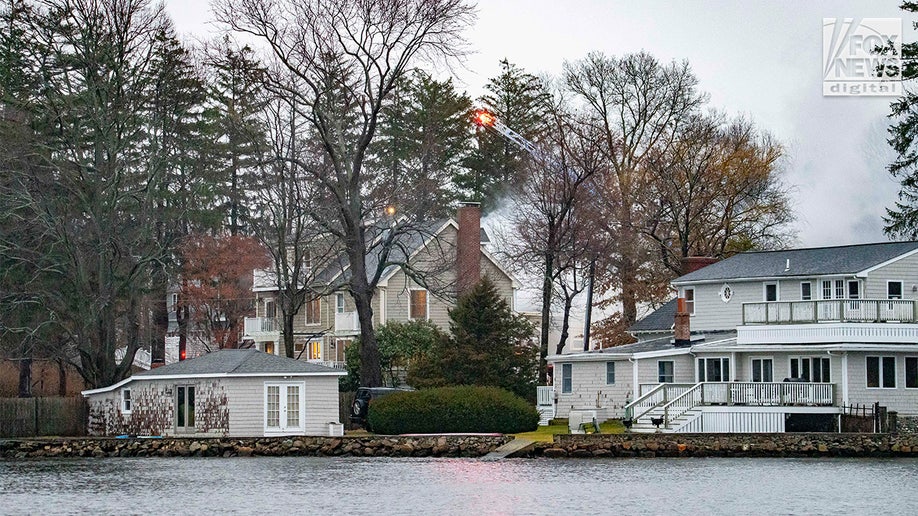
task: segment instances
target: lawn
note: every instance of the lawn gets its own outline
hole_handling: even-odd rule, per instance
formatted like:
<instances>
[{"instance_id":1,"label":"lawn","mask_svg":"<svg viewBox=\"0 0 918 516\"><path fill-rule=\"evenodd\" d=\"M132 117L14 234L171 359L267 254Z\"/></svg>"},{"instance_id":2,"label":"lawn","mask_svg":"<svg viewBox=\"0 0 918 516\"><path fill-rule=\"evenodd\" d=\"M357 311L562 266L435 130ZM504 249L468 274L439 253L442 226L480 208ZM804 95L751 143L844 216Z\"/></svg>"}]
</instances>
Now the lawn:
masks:
<instances>
[{"instance_id":1,"label":"lawn","mask_svg":"<svg viewBox=\"0 0 918 516\"><path fill-rule=\"evenodd\" d=\"M541 442L552 442L555 434L568 434L569 430L566 422L554 424L546 426L540 426L534 431L515 434L515 437ZM619 420L609 420L600 424L600 433L605 434L617 434L624 433L625 429Z\"/></svg>"}]
</instances>

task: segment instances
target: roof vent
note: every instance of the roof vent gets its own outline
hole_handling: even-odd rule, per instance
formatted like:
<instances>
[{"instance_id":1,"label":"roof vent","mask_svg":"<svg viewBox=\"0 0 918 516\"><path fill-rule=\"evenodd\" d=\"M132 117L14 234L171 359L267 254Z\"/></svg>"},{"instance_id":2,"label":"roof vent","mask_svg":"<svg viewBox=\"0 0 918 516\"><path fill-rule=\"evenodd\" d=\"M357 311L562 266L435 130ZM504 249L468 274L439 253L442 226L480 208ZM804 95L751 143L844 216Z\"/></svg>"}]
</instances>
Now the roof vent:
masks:
<instances>
[{"instance_id":1,"label":"roof vent","mask_svg":"<svg viewBox=\"0 0 918 516\"><path fill-rule=\"evenodd\" d=\"M790 260L789 257L786 261L786 264L784 272L788 272L790 269Z\"/></svg>"}]
</instances>

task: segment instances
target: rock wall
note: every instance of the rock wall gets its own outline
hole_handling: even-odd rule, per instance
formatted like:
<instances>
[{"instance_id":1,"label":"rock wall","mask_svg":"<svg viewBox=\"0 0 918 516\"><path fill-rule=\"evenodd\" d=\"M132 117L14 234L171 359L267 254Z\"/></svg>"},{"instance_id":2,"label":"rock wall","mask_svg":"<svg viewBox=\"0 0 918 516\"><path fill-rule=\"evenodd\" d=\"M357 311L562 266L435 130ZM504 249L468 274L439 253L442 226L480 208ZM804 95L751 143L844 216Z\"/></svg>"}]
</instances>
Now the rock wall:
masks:
<instances>
[{"instance_id":1,"label":"rock wall","mask_svg":"<svg viewBox=\"0 0 918 516\"><path fill-rule=\"evenodd\" d=\"M115 439L96 438L92 439L23 439L0 441L0 458L64 457L97 457L196 456L219 457L254 456L369 456L392 457L481 457L513 439L509 436L450 435L406 437L400 436L344 437L339 438L321 437L284 437L239 439L213 438Z\"/></svg>"},{"instance_id":2,"label":"rock wall","mask_svg":"<svg viewBox=\"0 0 918 516\"><path fill-rule=\"evenodd\" d=\"M758 457L813 456L881 457L902 456L918 456L918 434L797 433L775 434L627 434L605 435L556 435L553 444L546 443L535 447L528 451L528 456L565 457Z\"/></svg>"}]
</instances>

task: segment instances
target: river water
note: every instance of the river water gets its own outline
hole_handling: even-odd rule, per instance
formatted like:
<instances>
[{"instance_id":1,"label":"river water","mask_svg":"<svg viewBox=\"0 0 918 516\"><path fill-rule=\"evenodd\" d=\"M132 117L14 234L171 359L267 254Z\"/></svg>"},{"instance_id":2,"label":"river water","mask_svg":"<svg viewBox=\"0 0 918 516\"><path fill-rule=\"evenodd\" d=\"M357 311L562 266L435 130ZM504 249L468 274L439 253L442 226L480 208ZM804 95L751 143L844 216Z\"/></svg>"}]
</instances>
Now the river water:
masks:
<instances>
[{"instance_id":1,"label":"river water","mask_svg":"<svg viewBox=\"0 0 918 516\"><path fill-rule=\"evenodd\" d=\"M918 459L750 459L746 458L646 459L513 459L490 463L474 459L428 459L264 457L260 458L143 458L0 460L0 513L5 514L411 514L439 515L566 514L614 515L659 514L837 514L841 515L918 514Z\"/></svg>"}]
</instances>

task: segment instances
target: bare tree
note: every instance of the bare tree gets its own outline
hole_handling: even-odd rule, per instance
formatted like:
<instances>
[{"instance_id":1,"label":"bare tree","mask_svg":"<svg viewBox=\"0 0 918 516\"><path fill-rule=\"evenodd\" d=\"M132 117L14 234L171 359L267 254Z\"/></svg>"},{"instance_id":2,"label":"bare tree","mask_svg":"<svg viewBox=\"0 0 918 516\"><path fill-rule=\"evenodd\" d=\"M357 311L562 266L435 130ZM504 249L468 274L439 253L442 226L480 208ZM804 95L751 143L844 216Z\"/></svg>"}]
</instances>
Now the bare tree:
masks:
<instances>
[{"instance_id":1,"label":"bare tree","mask_svg":"<svg viewBox=\"0 0 918 516\"><path fill-rule=\"evenodd\" d=\"M690 256L723 257L753 248L762 249L781 247L793 237L787 226L792 219L787 190L780 181L780 161L784 150L768 134L759 132L751 122L741 119L726 123L722 115L697 116L680 131L676 140L668 149L654 154L646 161L654 194L648 210L650 216L643 232L657 244L663 264L676 274L681 274L681 259Z\"/></svg>"},{"instance_id":2,"label":"bare tree","mask_svg":"<svg viewBox=\"0 0 918 516\"><path fill-rule=\"evenodd\" d=\"M642 291L656 284L646 272L645 264L655 258L640 234L645 218L641 208L646 202L642 197L650 192L645 162L651 152L669 147L679 129L704 101L705 97L696 91L697 81L686 62L663 65L650 55L644 52L617 58L593 52L580 61L564 64L564 75L567 88L584 104L589 112L590 123L599 131L608 172L596 180L597 192L605 198L604 204L608 219L603 229L610 241L614 242L617 250L612 259L606 260L605 290L616 291L622 304L623 316L628 323L634 322L637 314L637 302L646 296Z\"/></svg>"},{"instance_id":3,"label":"bare tree","mask_svg":"<svg viewBox=\"0 0 918 516\"><path fill-rule=\"evenodd\" d=\"M420 58L443 59L461 55L461 34L473 18L473 7L462 0L312 0L308 1L224 0L214 6L218 20L235 31L258 38L266 45L284 73L281 80L271 85L277 94L296 100L293 104L310 125L323 150L323 168L299 162L297 157L277 157L296 164L309 173L326 191L334 209L331 216L320 222L341 243L348 261L348 289L355 302L361 329L361 383L375 387L381 384L379 353L373 326L372 296L382 273L390 264L390 252L399 232L411 226L407 221L394 224L380 238L368 239L368 231L382 215L380 203L386 196L373 185L373 173L364 168L368 151L376 133L384 101L399 80L411 71L414 62ZM411 222L427 215L403 206L398 209ZM374 239L379 248L373 252Z\"/></svg>"}]
</instances>

